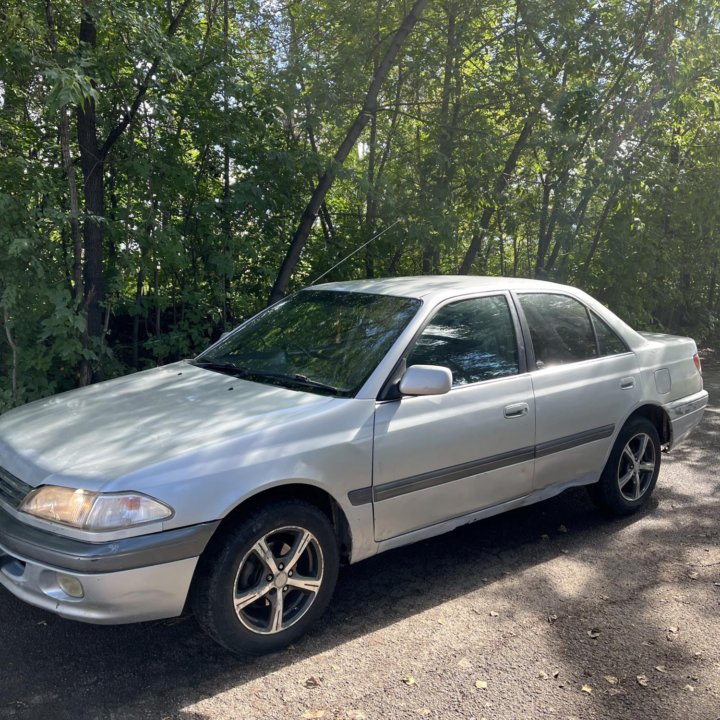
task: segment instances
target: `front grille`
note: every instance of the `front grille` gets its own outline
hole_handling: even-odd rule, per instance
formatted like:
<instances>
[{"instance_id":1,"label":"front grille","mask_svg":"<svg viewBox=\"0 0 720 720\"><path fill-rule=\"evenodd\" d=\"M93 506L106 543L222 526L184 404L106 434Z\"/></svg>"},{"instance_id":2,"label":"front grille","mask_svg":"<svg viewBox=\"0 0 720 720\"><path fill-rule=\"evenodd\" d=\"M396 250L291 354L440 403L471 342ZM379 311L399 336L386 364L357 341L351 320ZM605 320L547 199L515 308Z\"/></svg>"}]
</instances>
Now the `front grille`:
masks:
<instances>
[{"instance_id":1,"label":"front grille","mask_svg":"<svg viewBox=\"0 0 720 720\"><path fill-rule=\"evenodd\" d=\"M0 468L0 500L16 510L33 487L28 485L1 467Z\"/></svg>"}]
</instances>

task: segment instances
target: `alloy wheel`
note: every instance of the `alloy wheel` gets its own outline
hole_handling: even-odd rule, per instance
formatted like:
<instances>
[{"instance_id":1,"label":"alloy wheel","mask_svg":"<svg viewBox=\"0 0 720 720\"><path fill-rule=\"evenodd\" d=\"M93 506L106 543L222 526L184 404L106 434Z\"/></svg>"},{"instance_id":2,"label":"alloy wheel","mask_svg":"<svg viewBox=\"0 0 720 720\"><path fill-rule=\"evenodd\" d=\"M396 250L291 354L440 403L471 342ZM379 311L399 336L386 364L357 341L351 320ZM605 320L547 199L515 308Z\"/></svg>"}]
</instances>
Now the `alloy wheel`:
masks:
<instances>
[{"instance_id":1,"label":"alloy wheel","mask_svg":"<svg viewBox=\"0 0 720 720\"><path fill-rule=\"evenodd\" d=\"M302 527L286 526L271 531L258 539L239 565L233 588L233 603L238 619L248 630L263 635L274 634L285 630L300 620L307 612L315 600L322 584L324 568L323 555L319 541L311 532Z\"/></svg>"},{"instance_id":2,"label":"alloy wheel","mask_svg":"<svg viewBox=\"0 0 720 720\"><path fill-rule=\"evenodd\" d=\"M643 496L652 482L657 462L654 443L648 434L641 432L630 438L623 449L619 459L617 480L621 496L631 502L635 502Z\"/></svg>"}]
</instances>

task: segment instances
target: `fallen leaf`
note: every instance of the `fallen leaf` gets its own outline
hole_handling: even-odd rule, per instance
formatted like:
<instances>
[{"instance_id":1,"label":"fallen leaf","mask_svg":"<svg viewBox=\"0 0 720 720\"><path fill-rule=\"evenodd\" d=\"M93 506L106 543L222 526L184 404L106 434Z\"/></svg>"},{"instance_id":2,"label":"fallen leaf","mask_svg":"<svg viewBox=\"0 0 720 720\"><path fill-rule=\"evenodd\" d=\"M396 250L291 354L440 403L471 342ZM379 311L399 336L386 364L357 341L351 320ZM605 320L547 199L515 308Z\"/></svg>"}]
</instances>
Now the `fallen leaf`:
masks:
<instances>
[{"instance_id":1,"label":"fallen leaf","mask_svg":"<svg viewBox=\"0 0 720 720\"><path fill-rule=\"evenodd\" d=\"M657 665L659 666L655 666L655 670L661 673L666 673L667 671L666 667L662 665Z\"/></svg>"},{"instance_id":2,"label":"fallen leaf","mask_svg":"<svg viewBox=\"0 0 720 720\"><path fill-rule=\"evenodd\" d=\"M476 680L475 683L475 687L482 690L487 689L487 682L482 680Z\"/></svg>"},{"instance_id":3,"label":"fallen leaf","mask_svg":"<svg viewBox=\"0 0 720 720\"><path fill-rule=\"evenodd\" d=\"M326 710L308 710L303 713L302 717L306 720L319 720L320 718L324 718L326 714Z\"/></svg>"},{"instance_id":4,"label":"fallen leaf","mask_svg":"<svg viewBox=\"0 0 720 720\"><path fill-rule=\"evenodd\" d=\"M538 674L538 678L543 679L548 679L548 675L544 671L540 671Z\"/></svg>"},{"instance_id":5,"label":"fallen leaf","mask_svg":"<svg viewBox=\"0 0 720 720\"><path fill-rule=\"evenodd\" d=\"M689 692L693 692L695 688L692 685L686 684L683 689Z\"/></svg>"},{"instance_id":6,"label":"fallen leaf","mask_svg":"<svg viewBox=\"0 0 720 720\"><path fill-rule=\"evenodd\" d=\"M592 688L589 684L584 684L581 689L581 691L588 694L592 694Z\"/></svg>"},{"instance_id":7,"label":"fallen leaf","mask_svg":"<svg viewBox=\"0 0 720 720\"><path fill-rule=\"evenodd\" d=\"M558 528L558 532L563 533L567 533L568 531L565 525L563 524L561 524Z\"/></svg>"},{"instance_id":8,"label":"fallen leaf","mask_svg":"<svg viewBox=\"0 0 720 720\"><path fill-rule=\"evenodd\" d=\"M490 611L489 614L490 617L496 617L500 614L498 612L494 611Z\"/></svg>"},{"instance_id":9,"label":"fallen leaf","mask_svg":"<svg viewBox=\"0 0 720 720\"><path fill-rule=\"evenodd\" d=\"M600 629L596 628L592 628L592 629L587 631L588 636L592 638L593 639L595 639L600 636L601 632Z\"/></svg>"},{"instance_id":10,"label":"fallen leaf","mask_svg":"<svg viewBox=\"0 0 720 720\"><path fill-rule=\"evenodd\" d=\"M323 678L314 677L314 676L306 679L304 683L305 687L310 688L315 688L320 686Z\"/></svg>"},{"instance_id":11,"label":"fallen leaf","mask_svg":"<svg viewBox=\"0 0 720 720\"><path fill-rule=\"evenodd\" d=\"M443 625L445 624L445 620L443 619L438 619L437 622L438 624Z\"/></svg>"},{"instance_id":12,"label":"fallen leaf","mask_svg":"<svg viewBox=\"0 0 720 720\"><path fill-rule=\"evenodd\" d=\"M688 573L688 578L693 579L697 579L699 573L695 571Z\"/></svg>"},{"instance_id":13,"label":"fallen leaf","mask_svg":"<svg viewBox=\"0 0 720 720\"><path fill-rule=\"evenodd\" d=\"M401 678L402 682L409 686L416 685L416 681L414 677L410 675L406 675Z\"/></svg>"},{"instance_id":14,"label":"fallen leaf","mask_svg":"<svg viewBox=\"0 0 720 720\"><path fill-rule=\"evenodd\" d=\"M604 676L604 678L609 684L613 685L617 685L619 681L617 677L608 675L609 676Z\"/></svg>"},{"instance_id":15,"label":"fallen leaf","mask_svg":"<svg viewBox=\"0 0 720 720\"><path fill-rule=\"evenodd\" d=\"M638 675L636 678L638 684L645 688L648 684L648 680L647 676L643 675Z\"/></svg>"},{"instance_id":16,"label":"fallen leaf","mask_svg":"<svg viewBox=\"0 0 720 720\"><path fill-rule=\"evenodd\" d=\"M667 631L674 634L678 632L678 627L676 626L670 626Z\"/></svg>"},{"instance_id":17,"label":"fallen leaf","mask_svg":"<svg viewBox=\"0 0 720 720\"><path fill-rule=\"evenodd\" d=\"M466 658L461 658L458 662L458 667L462 668L463 669L470 669L471 667L471 662Z\"/></svg>"}]
</instances>

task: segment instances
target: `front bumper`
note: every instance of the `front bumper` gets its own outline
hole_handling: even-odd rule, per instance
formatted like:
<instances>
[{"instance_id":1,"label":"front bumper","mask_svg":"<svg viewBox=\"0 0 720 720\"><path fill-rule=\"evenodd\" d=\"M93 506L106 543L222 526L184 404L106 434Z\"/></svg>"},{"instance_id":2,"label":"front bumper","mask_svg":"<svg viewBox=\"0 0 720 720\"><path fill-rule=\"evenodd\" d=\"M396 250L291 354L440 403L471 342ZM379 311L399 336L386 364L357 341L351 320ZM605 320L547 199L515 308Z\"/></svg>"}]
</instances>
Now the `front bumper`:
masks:
<instances>
[{"instance_id":1,"label":"front bumper","mask_svg":"<svg viewBox=\"0 0 720 720\"><path fill-rule=\"evenodd\" d=\"M666 411L670 419L672 431L672 436L669 448L675 447L686 438L702 419L709 397L707 391L703 390L695 394L664 405Z\"/></svg>"},{"instance_id":2,"label":"front bumper","mask_svg":"<svg viewBox=\"0 0 720 720\"><path fill-rule=\"evenodd\" d=\"M182 612L198 558L218 524L214 522L110 542L90 543L61 536L27 525L0 507L0 583L18 598L66 618L101 624L117 624L150 620L176 616ZM80 582L84 592L80 599L64 592L58 580L63 576L68 576Z\"/></svg>"}]
</instances>

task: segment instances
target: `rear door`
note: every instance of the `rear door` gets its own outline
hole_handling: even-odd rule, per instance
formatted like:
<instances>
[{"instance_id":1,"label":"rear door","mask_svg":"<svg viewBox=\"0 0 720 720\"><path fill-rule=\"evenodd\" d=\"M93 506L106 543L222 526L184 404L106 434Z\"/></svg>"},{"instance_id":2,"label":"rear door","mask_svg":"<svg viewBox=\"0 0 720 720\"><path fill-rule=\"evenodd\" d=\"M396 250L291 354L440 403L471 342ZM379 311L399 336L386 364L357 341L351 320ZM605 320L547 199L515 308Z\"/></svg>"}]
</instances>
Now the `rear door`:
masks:
<instances>
[{"instance_id":1,"label":"rear door","mask_svg":"<svg viewBox=\"0 0 720 720\"><path fill-rule=\"evenodd\" d=\"M531 374L535 398L536 422L535 473L534 488L538 490L556 484L595 482L601 473L613 439L621 424L638 402L640 382L637 358L604 320L578 300L562 293L517 293L532 343Z\"/></svg>"},{"instance_id":2,"label":"rear door","mask_svg":"<svg viewBox=\"0 0 720 720\"><path fill-rule=\"evenodd\" d=\"M535 415L532 385L518 341L519 324L514 305L505 293L451 301L438 310L406 353L408 367L417 364L441 365L453 372L453 387L449 393L439 396L409 397L378 403L375 419L373 490L376 541L383 540L526 495L532 489Z\"/></svg>"}]
</instances>

